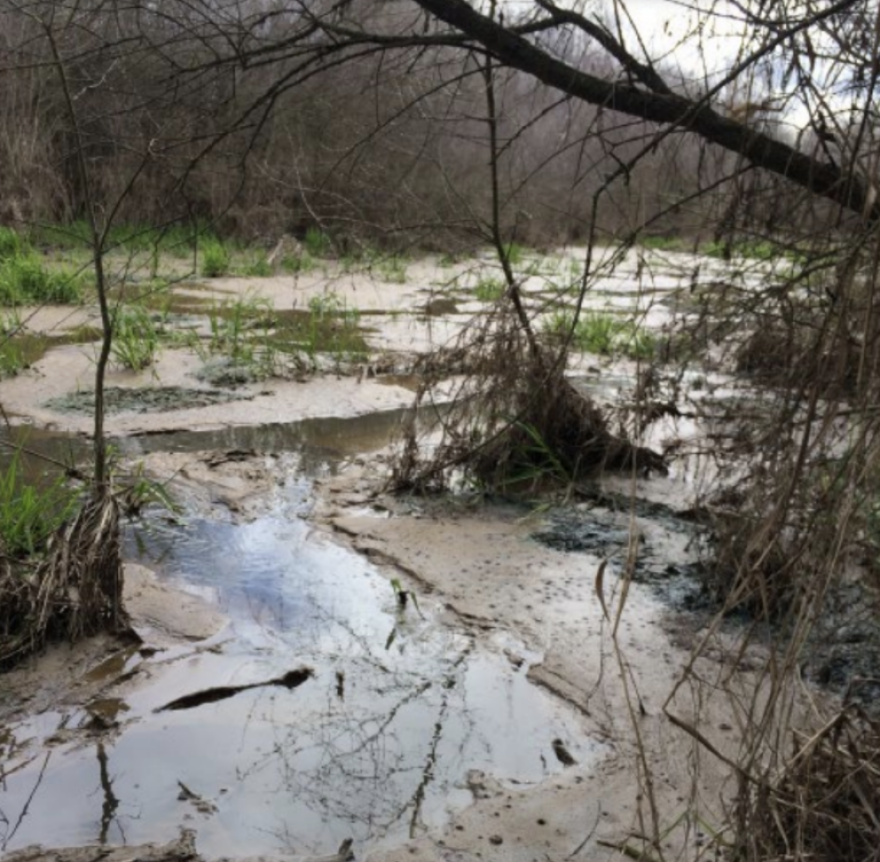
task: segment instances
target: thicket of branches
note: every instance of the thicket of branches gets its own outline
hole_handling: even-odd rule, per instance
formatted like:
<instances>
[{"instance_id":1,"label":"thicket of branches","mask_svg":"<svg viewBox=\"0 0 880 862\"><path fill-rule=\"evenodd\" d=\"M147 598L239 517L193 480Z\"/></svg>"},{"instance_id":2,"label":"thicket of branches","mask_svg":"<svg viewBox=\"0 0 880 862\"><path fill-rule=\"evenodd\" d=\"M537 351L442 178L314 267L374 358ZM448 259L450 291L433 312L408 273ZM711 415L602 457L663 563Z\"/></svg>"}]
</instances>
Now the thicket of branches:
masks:
<instances>
[{"instance_id":1,"label":"thicket of branches","mask_svg":"<svg viewBox=\"0 0 880 862\"><path fill-rule=\"evenodd\" d=\"M451 244L485 240L474 227L489 220L488 148L478 54L459 37L433 33L421 40L424 13L405 4L347 3L252 4L239 2L181 4L97 3L75 6L8 0L0 5L0 105L4 131L0 139L2 218L9 223L82 219L89 204L75 156L77 149L47 32L53 34L75 102L79 135L93 176L91 192L115 218L142 224L185 218L215 221L221 231L267 241L318 223L339 237L448 249ZM660 139L656 127L545 87L527 72L501 67L496 76L500 138L504 143L504 220L519 241L547 245L585 239L593 222L592 197L610 174L632 159L600 201L599 229L606 237L637 226L646 215L662 213L652 232L704 233L707 210L716 206L695 194L731 169L723 159L702 156L697 139L683 127ZM584 73L614 79L617 64L583 33L555 32L543 25L539 40ZM652 140L650 156L634 158ZM403 44L391 52L385 39ZM672 206L692 196L689 206Z\"/></svg>"}]
</instances>

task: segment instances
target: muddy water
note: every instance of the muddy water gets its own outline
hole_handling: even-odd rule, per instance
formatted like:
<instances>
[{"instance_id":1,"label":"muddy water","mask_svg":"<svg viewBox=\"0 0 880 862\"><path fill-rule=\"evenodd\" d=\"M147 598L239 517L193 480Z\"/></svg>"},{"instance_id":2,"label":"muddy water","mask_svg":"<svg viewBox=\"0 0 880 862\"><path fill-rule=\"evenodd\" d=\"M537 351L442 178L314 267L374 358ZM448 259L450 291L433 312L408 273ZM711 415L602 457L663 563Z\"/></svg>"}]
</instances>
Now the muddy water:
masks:
<instances>
[{"instance_id":1,"label":"muddy water","mask_svg":"<svg viewBox=\"0 0 880 862\"><path fill-rule=\"evenodd\" d=\"M563 770L559 746L581 764L599 756L601 748L586 735L582 716L527 680L528 668L539 659L511 637L481 638L439 619L442 610L425 594L403 606L387 578L361 556L335 544L302 519L310 507L311 485L307 470L286 476L263 515L246 523L194 516L174 527L157 519L150 529L128 534L127 553L183 587L215 600L231 619L230 627L210 641L157 652L122 651L92 672L108 684L87 706L46 713L6 730L1 740L0 848L10 850L38 842L49 846L170 840L182 825L197 829L200 851L211 856L283 851L328 853L350 836L360 850L392 846L435 826L471 801L474 769L512 786L535 784ZM172 712L161 708L181 696L222 686L232 693L220 700ZM314 674L297 688L259 684L305 666ZM315 457L302 463L328 463L327 450L346 448L324 432ZM207 441L174 434L161 442L169 447L194 447ZM286 432L308 454L309 432L299 428ZM278 439L250 441L274 450ZM359 448L376 428L357 439Z\"/></svg>"},{"instance_id":2,"label":"muddy water","mask_svg":"<svg viewBox=\"0 0 880 862\"><path fill-rule=\"evenodd\" d=\"M235 426L195 432L181 431L124 438L120 443L126 454L135 457L140 454L163 451L190 452L231 449L250 449L279 453L297 451L304 462L302 470L307 473L314 473L317 464L334 465L342 458L372 452L386 445L410 412L406 408L374 412L353 418L328 417L308 419L291 423L257 426Z\"/></svg>"},{"instance_id":3,"label":"muddy water","mask_svg":"<svg viewBox=\"0 0 880 862\"><path fill-rule=\"evenodd\" d=\"M297 452L304 472L315 474L334 468L341 458L372 452L386 445L409 414L407 408L374 412L353 418L334 417L307 419L298 422L253 426L235 426L197 431L176 431L110 439L110 445L126 458L136 459L153 452L199 452L215 450L254 450L279 453ZM35 473L52 467L39 457L45 456L64 465L73 465L91 459L93 446L87 438L28 426L0 427L0 469L7 463L15 447L23 446L25 450L21 456L22 467Z\"/></svg>"}]
</instances>

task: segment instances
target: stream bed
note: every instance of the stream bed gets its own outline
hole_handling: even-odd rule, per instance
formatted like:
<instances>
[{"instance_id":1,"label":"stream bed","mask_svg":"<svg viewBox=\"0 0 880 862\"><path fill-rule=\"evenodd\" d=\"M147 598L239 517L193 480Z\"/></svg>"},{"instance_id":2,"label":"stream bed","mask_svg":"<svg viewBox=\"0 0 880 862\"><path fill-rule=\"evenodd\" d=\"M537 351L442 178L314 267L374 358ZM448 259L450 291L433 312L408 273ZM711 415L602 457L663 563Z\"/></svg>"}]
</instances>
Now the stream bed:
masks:
<instances>
[{"instance_id":1,"label":"stream bed","mask_svg":"<svg viewBox=\"0 0 880 862\"><path fill-rule=\"evenodd\" d=\"M358 329L358 358L344 363L330 350L309 374L284 372L266 379L206 381L204 353L212 343L206 307L188 308L189 320L169 315L168 324L200 338L201 351L169 338L146 370L111 367L107 380L114 399L105 421L121 485L132 462L145 461L145 475L165 480L184 512L178 520L156 510L124 536L142 643L123 646L99 637L70 648L61 644L0 679L0 855L31 846L101 849L63 853L70 862L93 862L123 844L126 853L195 833L201 858L330 854L350 838L359 861L530 862L535 859L595 858L644 829L642 768L653 772L671 857L691 845L680 807L693 781L691 739L671 733L664 706L685 671L699 620L669 622L669 611L692 596L700 532L682 517L697 486L714 487L719 471L701 457L700 443L729 412L730 379L709 367L644 389L656 420L636 432L643 444L674 453L668 477L620 476L558 507L381 498L375 507L368 487L388 467L379 453L410 406L419 358L449 345L472 315L485 315L493 303L475 294L492 265L482 258L445 267L435 259L412 266L406 286L330 268L306 275L216 279L198 289L216 310L256 295L284 320L315 304L369 315L371 327ZM2 407L11 422L0 434L63 463L89 461L95 346L54 345L27 370L2 382ZM677 318L698 313L693 296L698 272L710 291L729 267L689 255L651 263L635 252L591 286L584 308L605 319L630 318L665 343ZM580 354L571 358L570 380L601 406L631 405L642 376L635 360ZM575 301L569 284L583 270L575 252L530 262L523 288L538 327ZM731 757L738 741L722 685L718 697L675 706ZM701 764L700 799L723 802L717 811L701 811L707 822L721 822L727 772ZM454 376L427 399L441 412L458 387ZM714 654L698 668L709 684L729 670ZM44 468L27 458L18 466L37 482ZM169 288L165 300L193 303L181 285ZM48 850L25 857L31 862L55 857ZM33 330L56 326L51 315ZM437 416L418 415L430 429Z\"/></svg>"},{"instance_id":2,"label":"stream bed","mask_svg":"<svg viewBox=\"0 0 880 862\"><path fill-rule=\"evenodd\" d=\"M289 851L326 854L350 837L358 848L390 847L444 824L449 815L471 803L483 773L512 788L537 784L572 765L598 759L606 747L589 737L582 713L526 679L529 668L542 658L502 630L480 637L452 622L430 595L418 597L418 586L394 584L363 556L334 542L306 521L312 497L312 475L331 469L343 445L322 434L317 446L301 428L286 432L293 452L260 514L242 521L223 509L185 515L180 524L158 517L126 533L126 558L148 566L167 582L219 605L231 622L211 640L156 651L134 647L120 651L90 673L107 678L101 696L81 706L46 712L0 731L0 847L7 851L37 843L52 846L171 840L182 826L197 830L200 851L209 857ZM195 450L221 441L167 434L162 447ZM338 434L362 451L369 432L354 418ZM174 700L223 687L224 698L164 710ZM301 668L310 675L294 687L266 683ZM281 433L275 428L262 440L250 430L248 444L274 449ZM416 594L416 601L400 600L401 588ZM371 417L376 444L384 435ZM158 438L143 438L155 450Z\"/></svg>"}]
</instances>

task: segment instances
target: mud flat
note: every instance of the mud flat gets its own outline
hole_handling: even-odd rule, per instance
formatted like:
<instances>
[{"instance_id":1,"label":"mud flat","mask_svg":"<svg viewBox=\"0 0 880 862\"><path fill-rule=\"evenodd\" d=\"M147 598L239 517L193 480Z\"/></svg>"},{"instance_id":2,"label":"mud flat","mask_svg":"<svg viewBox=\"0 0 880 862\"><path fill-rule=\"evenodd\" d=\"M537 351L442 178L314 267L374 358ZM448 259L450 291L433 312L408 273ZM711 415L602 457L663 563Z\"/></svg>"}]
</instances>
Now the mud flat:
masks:
<instances>
[{"instance_id":1,"label":"mud flat","mask_svg":"<svg viewBox=\"0 0 880 862\"><path fill-rule=\"evenodd\" d=\"M386 445L400 411L412 402L406 380L368 373L332 374L213 387L194 376L201 357L193 349L167 348L147 372L113 371L107 384L132 396L107 420L125 458L143 460L148 474L166 482L185 510L177 519L156 511L126 536L127 596L138 640L121 644L102 637L73 648L60 646L0 680L0 849L16 860L250 858L405 860L532 860L616 856L613 846L657 828L674 852L697 853L702 822L721 823L732 786L731 771L670 723L669 713L701 733L724 758L736 754L740 738L730 701L761 690L752 656L701 658L696 676L723 682L712 695L678 687L702 620L672 615L650 589L631 580L625 561L632 521L618 513L601 528L597 547L563 551L539 540L550 522L543 508L387 497L379 493ZM334 289L371 316L373 351L419 352L459 330L460 297L437 319L424 311L443 279L458 278L455 291L475 278L463 264L452 276L418 266L407 290L335 276ZM94 367L88 349L71 345L50 350L30 371L0 384L0 401L15 421L81 444L92 427L87 414L65 402L88 390ZM258 288L274 308L301 308L328 286L318 279L217 280L210 288L219 298ZM656 557L686 564L690 552L680 536L645 517L637 528ZM617 293L639 295L630 282L618 279Z\"/></svg>"},{"instance_id":2,"label":"mud flat","mask_svg":"<svg viewBox=\"0 0 880 862\"><path fill-rule=\"evenodd\" d=\"M473 832L484 835L486 822L502 824L511 841L480 848L481 858L530 860L540 851L553 858L601 857L603 841L613 844L628 834L640 834L647 788L640 786L639 772L648 766L655 780L651 792L669 823L684 809L695 778L691 771L696 748L688 737L671 731L666 708L696 722L720 752L734 753L740 741L723 698L705 701L696 712L687 692L672 696L701 626L700 617L674 613L647 587L617 579L624 561L619 531L606 527L607 540L619 548L601 581L602 555L554 550L534 538L548 526L545 514L508 506L469 508L454 504L381 498L365 510L363 497L372 482L351 474L323 481L318 517L374 561L408 573L417 589L438 597L450 618L490 638L514 633L537 658L529 667L528 678L582 712L592 738L605 742L604 756L592 765L571 765L562 778L514 795L499 788L480 797L447 828L439 846L474 853ZM720 818L728 788L727 770L705 762L699 778L701 799L707 818ZM671 830L666 850L694 850L698 829ZM734 689L750 691L758 680L745 669L738 673ZM655 539L675 550L676 538L654 524ZM708 677L716 676L726 662L719 652L717 667L706 661L701 670ZM448 858L435 848L437 859Z\"/></svg>"}]
</instances>

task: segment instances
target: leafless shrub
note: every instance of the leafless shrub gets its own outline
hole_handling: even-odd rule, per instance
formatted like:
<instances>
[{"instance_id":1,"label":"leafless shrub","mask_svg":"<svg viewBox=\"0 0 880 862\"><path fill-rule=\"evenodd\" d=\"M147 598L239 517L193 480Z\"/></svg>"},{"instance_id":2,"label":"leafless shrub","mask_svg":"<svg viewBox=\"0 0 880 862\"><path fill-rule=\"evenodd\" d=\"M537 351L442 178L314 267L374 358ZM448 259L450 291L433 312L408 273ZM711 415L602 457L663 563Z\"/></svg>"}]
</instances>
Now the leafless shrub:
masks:
<instances>
[{"instance_id":1,"label":"leafless shrub","mask_svg":"<svg viewBox=\"0 0 880 862\"><path fill-rule=\"evenodd\" d=\"M759 321L755 328L737 349L735 357L735 367L738 372L750 375L753 379L771 383L789 377L795 369L802 367L810 352L810 345L800 338L801 333L777 319L770 318Z\"/></svg>"}]
</instances>

